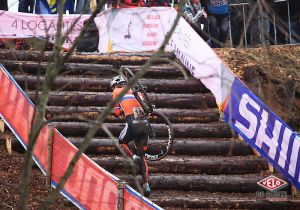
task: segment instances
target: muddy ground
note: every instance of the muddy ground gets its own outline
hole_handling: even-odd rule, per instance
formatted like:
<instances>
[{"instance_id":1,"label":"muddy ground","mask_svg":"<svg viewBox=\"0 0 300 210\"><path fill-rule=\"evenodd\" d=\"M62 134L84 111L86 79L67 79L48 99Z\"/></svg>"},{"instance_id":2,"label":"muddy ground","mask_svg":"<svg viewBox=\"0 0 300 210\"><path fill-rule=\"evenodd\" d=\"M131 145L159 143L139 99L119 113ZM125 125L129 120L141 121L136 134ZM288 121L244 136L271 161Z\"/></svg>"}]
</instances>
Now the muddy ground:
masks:
<instances>
[{"instance_id":1,"label":"muddy ground","mask_svg":"<svg viewBox=\"0 0 300 210\"><path fill-rule=\"evenodd\" d=\"M19 198L18 187L20 181L20 177L24 161L24 155L14 151L10 156L6 149L4 137L7 135L10 135L10 132L5 134L1 134L0 139L0 210L8 210L17 209L17 202ZM30 186L29 193L28 209L37 209L41 203L46 197L49 192L45 184L45 177L42 173L37 166L34 166L32 173L32 178ZM55 202L51 209L64 209L66 210L77 209L74 205L61 196Z\"/></svg>"},{"instance_id":2,"label":"muddy ground","mask_svg":"<svg viewBox=\"0 0 300 210\"><path fill-rule=\"evenodd\" d=\"M286 46L282 47L259 48L251 49L219 49L215 51L245 83L255 93L279 116L290 126L296 131L300 132L300 46ZM9 156L5 150L4 137L6 136L0 133L0 209L16 209L18 198L18 186L20 182L20 178L24 155L16 152ZM28 205L29 209L37 209L43 199L44 199L48 192L44 184L44 177L38 168L34 167L32 171L33 176L30 186L30 193ZM55 203L52 209L77 209L70 203L61 197ZM6 135L10 135L8 132Z\"/></svg>"}]
</instances>

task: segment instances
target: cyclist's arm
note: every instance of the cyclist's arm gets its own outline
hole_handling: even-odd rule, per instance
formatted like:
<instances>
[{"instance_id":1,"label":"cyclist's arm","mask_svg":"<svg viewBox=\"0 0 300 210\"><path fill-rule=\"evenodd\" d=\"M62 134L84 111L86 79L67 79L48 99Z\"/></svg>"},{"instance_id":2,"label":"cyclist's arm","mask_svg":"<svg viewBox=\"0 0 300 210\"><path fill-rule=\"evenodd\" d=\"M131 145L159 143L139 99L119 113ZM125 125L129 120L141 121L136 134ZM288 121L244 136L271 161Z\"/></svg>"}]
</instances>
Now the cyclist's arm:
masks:
<instances>
[{"instance_id":1,"label":"cyclist's arm","mask_svg":"<svg viewBox=\"0 0 300 210\"><path fill-rule=\"evenodd\" d=\"M117 116L121 116L123 113L123 111L120 105L120 103L117 103L115 107L114 108L114 114ZM118 96L119 92L118 90L114 89L113 92L112 96L113 94L113 100Z\"/></svg>"},{"instance_id":2,"label":"cyclist's arm","mask_svg":"<svg viewBox=\"0 0 300 210\"><path fill-rule=\"evenodd\" d=\"M118 103L114 108L114 114L117 116L121 116L123 111L122 110L120 104Z\"/></svg>"}]
</instances>

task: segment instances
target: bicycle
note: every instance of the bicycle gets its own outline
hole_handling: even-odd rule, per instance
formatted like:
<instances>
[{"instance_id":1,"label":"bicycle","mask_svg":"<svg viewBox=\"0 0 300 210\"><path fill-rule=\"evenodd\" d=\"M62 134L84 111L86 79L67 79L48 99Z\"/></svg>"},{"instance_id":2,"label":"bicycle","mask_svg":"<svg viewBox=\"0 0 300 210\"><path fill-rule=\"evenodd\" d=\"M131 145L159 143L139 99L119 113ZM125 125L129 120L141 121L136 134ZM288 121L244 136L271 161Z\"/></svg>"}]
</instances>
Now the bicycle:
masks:
<instances>
[{"instance_id":1,"label":"bicycle","mask_svg":"<svg viewBox=\"0 0 300 210\"><path fill-rule=\"evenodd\" d=\"M166 156L170 151L173 145L174 137L174 133L173 128L168 118L161 112L155 109L154 105L151 102L146 92L146 88L138 82L131 87L133 94L136 98L140 104L143 109L146 116L150 124L150 130L148 144L148 148L145 154L145 158L150 161L155 161L160 160ZM121 68L121 74L125 78L126 82L136 76L134 74L129 68ZM157 122L161 124L157 124Z\"/></svg>"}]
</instances>

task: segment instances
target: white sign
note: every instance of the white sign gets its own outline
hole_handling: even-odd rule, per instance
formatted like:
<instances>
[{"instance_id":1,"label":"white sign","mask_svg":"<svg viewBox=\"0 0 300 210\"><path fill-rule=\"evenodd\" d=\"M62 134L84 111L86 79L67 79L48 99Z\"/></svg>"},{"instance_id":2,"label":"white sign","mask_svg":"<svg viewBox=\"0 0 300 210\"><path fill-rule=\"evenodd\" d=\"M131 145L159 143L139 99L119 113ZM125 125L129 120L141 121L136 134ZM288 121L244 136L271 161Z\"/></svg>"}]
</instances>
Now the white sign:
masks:
<instances>
[{"instance_id":1,"label":"white sign","mask_svg":"<svg viewBox=\"0 0 300 210\"><path fill-rule=\"evenodd\" d=\"M157 50L160 46L171 26L177 13L173 8L163 7L153 7L151 8L135 8L113 9L106 10L95 19L99 32L99 52L126 51L130 52L135 51L146 51Z\"/></svg>"}]
</instances>

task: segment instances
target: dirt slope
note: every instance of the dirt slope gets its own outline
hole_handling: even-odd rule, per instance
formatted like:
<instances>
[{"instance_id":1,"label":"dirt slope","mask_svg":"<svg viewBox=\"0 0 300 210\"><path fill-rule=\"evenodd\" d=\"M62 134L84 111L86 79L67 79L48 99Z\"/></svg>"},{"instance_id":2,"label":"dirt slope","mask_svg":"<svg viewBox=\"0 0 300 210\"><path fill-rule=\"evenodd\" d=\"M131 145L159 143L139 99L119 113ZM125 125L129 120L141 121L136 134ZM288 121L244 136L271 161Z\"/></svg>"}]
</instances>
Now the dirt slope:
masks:
<instances>
[{"instance_id":1,"label":"dirt slope","mask_svg":"<svg viewBox=\"0 0 300 210\"><path fill-rule=\"evenodd\" d=\"M240 77L252 91L264 101L267 106L268 106L290 126L296 131L300 129L300 50L300 45L296 45L292 46L280 46L265 48L232 49L227 48L225 49L217 49L216 52L230 67L232 71Z\"/></svg>"}]
</instances>

